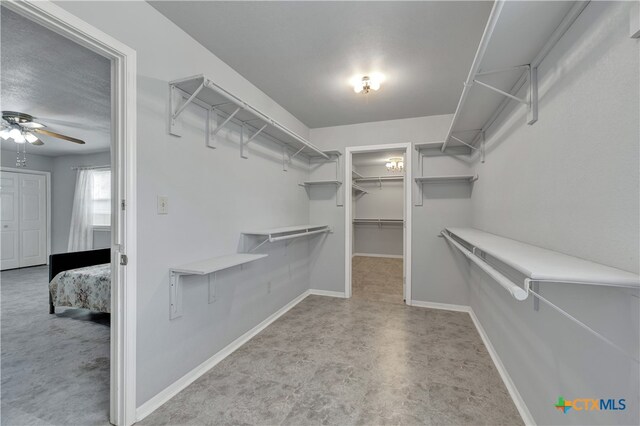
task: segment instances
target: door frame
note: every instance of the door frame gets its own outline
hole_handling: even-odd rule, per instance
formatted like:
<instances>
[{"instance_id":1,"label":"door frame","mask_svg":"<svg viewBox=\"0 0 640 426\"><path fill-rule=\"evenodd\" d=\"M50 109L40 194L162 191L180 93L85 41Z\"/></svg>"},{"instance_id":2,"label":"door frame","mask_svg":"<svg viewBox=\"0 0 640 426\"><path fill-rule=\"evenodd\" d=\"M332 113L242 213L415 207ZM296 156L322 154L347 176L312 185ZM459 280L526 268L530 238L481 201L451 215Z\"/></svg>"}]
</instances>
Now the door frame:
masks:
<instances>
[{"instance_id":1,"label":"door frame","mask_svg":"<svg viewBox=\"0 0 640 426\"><path fill-rule=\"evenodd\" d=\"M111 262L112 266L111 317L111 339L110 422L117 425L128 426L135 422L136 400L136 270L137 257L136 222L136 51L49 1L14 0L3 2L3 6L111 60L111 103L112 107L111 146L112 190L115 195L112 210ZM126 266L121 265L121 260L126 260Z\"/></svg>"},{"instance_id":2,"label":"door frame","mask_svg":"<svg viewBox=\"0 0 640 426\"><path fill-rule=\"evenodd\" d=\"M28 174L45 175L46 211L46 228L47 226L46 235L46 265L49 265L49 257L51 253L51 220L52 216L51 193L51 172L41 171L37 170L8 167L0 166L0 171L18 173Z\"/></svg>"},{"instance_id":3,"label":"door frame","mask_svg":"<svg viewBox=\"0 0 640 426\"><path fill-rule=\"evenodd\" d=\"M343 182L345 198L344 206L345 216L345 298L350 298L352 294L352 247L353 237L352 206L353 194L350 183L352 178L353 162L352 154L357 153L396 150L405 150L405 157L404 168L405 172L404 187L404 220L403 247L404 297L406 305L411 305L412 282L411 263L412 256L411 245L412 215L412 166L413 162L412 151L412 143L403 143L345 147L345 182Z\"/></svg>"}]
</instances>

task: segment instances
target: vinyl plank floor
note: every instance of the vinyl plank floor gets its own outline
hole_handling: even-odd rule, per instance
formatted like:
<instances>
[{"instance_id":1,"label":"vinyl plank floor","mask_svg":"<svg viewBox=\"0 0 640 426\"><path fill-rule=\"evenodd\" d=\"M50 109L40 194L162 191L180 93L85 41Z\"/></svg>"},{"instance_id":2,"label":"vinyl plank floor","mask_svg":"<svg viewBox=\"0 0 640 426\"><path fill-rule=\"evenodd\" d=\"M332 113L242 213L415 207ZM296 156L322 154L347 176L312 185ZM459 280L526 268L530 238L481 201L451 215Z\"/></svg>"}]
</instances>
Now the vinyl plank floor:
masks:
<instances>
[{"instance_id":1,"label":"vinyl plank floor","mask_svg":"<svg viewBox=\"0 0 640 426\"><path fill-rule=\"evenodd\" d=\"M352 298L358 299L399 304L404 304L403 283L403 258L392 258L361 256L354 256L352 262Z\"/></svg>"},{"instance_id":2,"label":"vinyl plank floor","mask_svg":"<svg viewBox=\"0 0 640 426\"><path fill-rule=\"evenodd\" d=\"M93 313L87 310L58 307L54 315L49 315L48 294L48 266L35 267L5 271L0 274L1 302L1 398L2 402L0 424L5 425L109 425L109 416L110 320L108 314Z\"/></svg>"},{"instance_id":3,"label":"vinyl plank floor","mask_svg":"<svg viewBox=\"0 0 640 426\"><path fill-rule=\"evenodd\" d=\"M357 299L342 299L310 295L264 330L142 421L141 425L180 424L213 425L237 424L260 425L380 425L384 424L519 425L522 421L468 314L407 306L403 304Z\"/></svg>"}]
</instances>

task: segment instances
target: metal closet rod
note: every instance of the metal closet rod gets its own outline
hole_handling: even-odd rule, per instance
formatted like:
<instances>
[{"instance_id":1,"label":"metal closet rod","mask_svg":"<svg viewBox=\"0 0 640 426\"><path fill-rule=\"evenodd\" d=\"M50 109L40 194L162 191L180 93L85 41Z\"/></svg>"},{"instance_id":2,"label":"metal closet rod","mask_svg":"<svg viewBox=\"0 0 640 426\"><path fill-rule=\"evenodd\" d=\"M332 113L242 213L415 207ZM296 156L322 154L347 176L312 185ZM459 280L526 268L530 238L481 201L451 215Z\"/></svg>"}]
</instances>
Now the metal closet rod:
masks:
<instances>
[{"instance_id":1,"label":"metal closet rod","mask_svg":"<svg viewBox=\"0 0 640 426\"><path fill-rule=\"evenodd\" d=\"M270 125L282 131L302 144L315 152L320 156L328 160L330 157L314 145L307 141L299 135L281 124L277 122L263 112L248 104L219 86L210 80L205 78L203 84L208 88L227 98L236 105L241 108L249 111L255 115L261 120Z\"/></svg>"},{"instance_id":2,"label":"metal closet rod","mask_svg":"<svg viewBox=\"0 0 640 426\"><path fill-rule=\"evenodd\" d=\"M451 237L448 232L442 231L441 235L446 239L465 255L470 260L478 266L496 281L512 295L517 301L523 301L527 299L528 295L528 291L518 286L502 274L479 257L467 249Z\"/></svg>"},{"instance_id":3,"label":"metal closet rod","mask_svg":"<svg viewBox=\"0 0 640 426\"><path fill-rule=\"evenodd\" d=\"M533 280L526 277L524 288L519 287L506 277L475 254L476 247L473 247L473 252L469 251L463 246L452 238L447 231L443 230L440 234L464 254L470 260L478 266L512 295L516 300L521 301L526 300L529 293L539 300L543 301L547 305L591 334L612 347L625 356L640 364L640 360L616 344L606 337L554 304L531 289L531 283L536 282L550 282L543 280ZM553 281L561 283L564 281Z\"/></svg>"}]
</instances>

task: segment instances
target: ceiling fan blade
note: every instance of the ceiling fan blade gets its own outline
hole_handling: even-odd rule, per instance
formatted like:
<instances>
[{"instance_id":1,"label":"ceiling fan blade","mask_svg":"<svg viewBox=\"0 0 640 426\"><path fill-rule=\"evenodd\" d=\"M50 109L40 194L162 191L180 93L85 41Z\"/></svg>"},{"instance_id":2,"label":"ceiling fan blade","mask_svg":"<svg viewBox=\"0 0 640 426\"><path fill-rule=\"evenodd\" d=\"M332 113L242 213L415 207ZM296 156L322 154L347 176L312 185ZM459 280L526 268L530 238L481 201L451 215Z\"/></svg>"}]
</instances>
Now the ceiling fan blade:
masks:
<instances>
[{"instance_id":1,"label":"ceiling fan blade","mask_svg":"<svg viewBox=\"0 0 640 426\"><path fill-rule=\"evenodd\" d=\"M33 129L33 133L34 132L61 139L69 141L75 143L80 144L84 144L86 143L82 140L68 136L57 133L42 129Z\"/></svg>"},{"instance_id":2,"label":"ceiling fan blade","mask_svg":"<svg viewBox=\"0 0 640 426\"><path fill-rule=\"evenodd\" d=\"M30 129L38 129L46 127L46 126L40 123L36 122L27 122L19 124L22 126L22 127Z\"/></svg>"},{"instance_id":3,"label":"ceiling fan blade","mask_svg":"<svg viewBox=\"0 0 640 426\"><path fill-rule=\"evenodd\" d=\"M36 139L34 142L30 142L31 145L40 146L45 144L39 139Z\"/></svg>"}]
</instances>

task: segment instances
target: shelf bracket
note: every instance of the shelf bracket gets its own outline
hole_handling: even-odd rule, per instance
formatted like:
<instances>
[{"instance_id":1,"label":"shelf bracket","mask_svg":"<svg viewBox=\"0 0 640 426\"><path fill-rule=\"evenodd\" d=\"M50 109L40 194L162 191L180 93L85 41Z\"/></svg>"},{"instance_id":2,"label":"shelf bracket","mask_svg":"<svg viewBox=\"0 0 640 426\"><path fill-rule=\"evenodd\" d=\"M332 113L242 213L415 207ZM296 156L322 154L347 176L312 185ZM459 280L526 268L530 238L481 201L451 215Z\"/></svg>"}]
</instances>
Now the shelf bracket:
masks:
<instances>
[{"instance_id":1,"label":"shelf bracket","mask_svg":"<svg viewBox=\"0 0 640 426\"><path fill-rule=\"evenodd\" d=\"M473 146L470 144L460 139L455 136L451 135L450 138L455 140L472 149L473 150L477 150L478 148Z\"/></svg>"},{"instance_id":2,"label":"shelf bracket","mask_svg":"<svg viewBox=\"0 0 640 426\"><path fill-rule=\"evenodd\" d=\"M206 146L213 149L217 148L215 141L215 137L212 135L212 131L217 128L217 124L218 116L216 107L212 107L207 110L207 118L206 141Z\"/></svg>"},{"instance_id":3,"label":"shelf bracket","mask_svg":"<svg viewBox=\"0 0 640 426\"><path fill-rule=\"evenodd\" d=\"M519 65L519 66L503 68L499 69L476 73L475 77L512 70L525 69L528 71L527 78L529 85L529 87L527 99L520 98L510 93L497 88L489 84L474 78L473 82L502 95L525 105L528 107L527 114L527 124L532 125L538 120L538 76L537 74L538 68L530 65Z\"/></svg>"},{"instance_id":4,"label":"shelf bracket","mask_svg":"<svg viewBox=\"0 0 640 426\"><path fill-rule=\"evenodd\" d=\"M170 319L172 320L179 317L183 315L182 302L182 285L181 274L176 272L170 271Z\"/></svg>"},{"instance_id":5,"label":"shelf bracket","mask_svg":"<svg viewBox=\"0 0 640 426\"><path fill-rule=\"evenodd\" d=\"M169 130L170 134L177 136L181 136L181 123L177 120L186 107L195 100L197 96L204 87L204 83L201 83L200 85L187 100L180 104L181 101L184 97L179 89L174 84L170 85L170 106L169 111L170 117L170 123Z\"/></svg>"},{"instance_id":6,"label":"shelf bracket","mask_svg":"<svg viewBox=\"0 0 640 426\"><path fill-rule=\"evenodd\" d=\"M208 303L211 304L215 302L216 300L216 272L214 272L208 275Z\"/></svg>"},{"instance_id":7,"label":"shelf bracket","mask_svg":"<svg viewBox=\"0 0 640 426\"><path fill-rule=\"evenodd\" d=\"M535 123L538 119L538 78L537 74L538 68L536 67L529 67L529 99L527 117L527 124L531 125Z\"/></svg>"},{"instance_id":8,"label":"shelf bracket","mask_svg":"<svg viewBox=\"0 0 640 426\"><path fill-rule=\"evenodd\" d=\"M526 105L530 104L529 103L528 101L520 98L502 90L483 82L476 79L474 79L473 82L478 84L489 89L502 95L517 101Z\"/></svg>"},{"instance_id":9,"label":"shelf bracket","mask_svg":"<svg viewBox=\"0 0 640 426\"><path fill-rule=\"evenodd\" d=\"M243 142L244 136L244 130L245 126L243 122L242 126L241 141L240 148L241 146L240 154L241 158L248 159L248 155L244 153L245 147L247 147L249 143L253 141L268 125L269 124L265 124L259 129L245 142Z\"/></svg>"},{"instance_id":10,"label":"shelf bracket","mask_svg":"<svg viewBox=\"0 0 640 426\"><path fill-rule=\"evenodd\" d=\"M283 145L283 171L287 172L288 170L288 164L291 160L291 158L287 158L288 156L288 152L286 146Z\"/></svg>"},{"instance_id":11,"label":"shelf bracket","mask_svg":"<svg viewBox=\"0 0 640 426\"><path fill-rule=\"evenodd\" d=\"M215 140L216 136L233 118L242 108L238 107L235 111L228 116L222 123L223 124L218 125L209 132L208 133L209 140L208 145L211 146L211 145L215 146ZM215 115L217 123L217 109Z\"/></svg>"}]
</instances>

